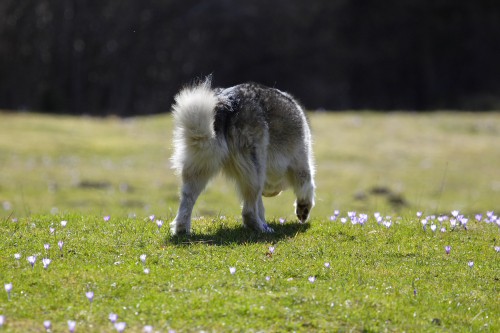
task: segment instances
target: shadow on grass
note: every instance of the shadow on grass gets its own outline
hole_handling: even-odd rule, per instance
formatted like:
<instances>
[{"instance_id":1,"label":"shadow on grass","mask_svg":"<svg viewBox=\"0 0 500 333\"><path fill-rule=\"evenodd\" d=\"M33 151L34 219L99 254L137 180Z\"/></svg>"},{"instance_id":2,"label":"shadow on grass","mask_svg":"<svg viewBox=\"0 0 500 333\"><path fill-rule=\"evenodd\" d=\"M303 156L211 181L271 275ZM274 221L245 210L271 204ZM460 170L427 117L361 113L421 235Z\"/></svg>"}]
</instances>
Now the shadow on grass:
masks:
<instances>
[{"instance_id":1,"label":"shadow on grass","mask_svg":"<svg viewBox=\"0 0 500 333\"><path fill-rule=\"evenodd\" d=\"M194 233L190 235L177 235L167 239L167 243L173 243L177 245L204 243L208 245L227 245L253 243L270 243L289 238L294 238L297 234L302 233L309 229L311 223L302 223L296 222L294 223L288 222L284 224L278 223L269 223L269 226L274 229L274 233L260 233L247 228L241 225L234 227L221 226L213 233Z\"/></svg>"}]
</instances>

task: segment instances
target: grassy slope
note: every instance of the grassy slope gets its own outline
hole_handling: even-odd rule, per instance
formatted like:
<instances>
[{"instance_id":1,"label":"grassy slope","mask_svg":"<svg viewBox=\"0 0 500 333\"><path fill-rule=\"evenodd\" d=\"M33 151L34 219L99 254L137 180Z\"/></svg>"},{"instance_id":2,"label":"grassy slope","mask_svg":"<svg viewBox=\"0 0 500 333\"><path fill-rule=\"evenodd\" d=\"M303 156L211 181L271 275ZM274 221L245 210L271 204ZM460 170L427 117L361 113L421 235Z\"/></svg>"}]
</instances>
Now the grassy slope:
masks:
<instances>
[{"instance_id":1,"label":"grassy slope","mask_svg":"<svg viewBox=\"0 0 500 333\"><path fill-rule=\"evenodd\" d=\"M432 214L458 208L467 214L499 208L500 120L499 114L461 115L440 113L427 115L389 114L313 114L311 118L316 140L318 199L311 224L299 225L293 222L290 193L265 202L276 235L259 236L238 226L238 204L230 184L217 178L195 207L198 215L208 216L195 221L195 236L190 239L169 239L165 226L160 230L145 217L154 212L167 223L177 205L177 181L168 169L170 119L159 117L122 121L0 114L0 202L9 203L0 218L0 282L15 285L9 302L6 293L0 294L0 314L6 315L5 331L42 331L42 320L51 319L56 331L65 331L67 319L77 319L79 331L113 331L107 317L113 311L129 324L127 331L140 331L143 325L151 324L160 330L251 330L430 331L496 331L500 330L498 296L498 228L491 224L469 222L469 230L456 230L443 233L424 232L414 214L418 209ZM335 208L373 213L392 214L394 225L388 229L371 220L364 226L328 221ZM26 261L27 255L40 255L33 270ZM391 205L389 197L404 199L408 206ZM49 256L53 261L47 270L42 269L41 258ZM91 306L85 296L87 289L96 292ZM370 194L375 186L388 192L382 195ZM65 241L62 258L57 246L57 240ZM140 254L148 254L145 267L139 260ZM291 221L281 225L277 217L286 217ZM13 258L14 252L23 255L19 263ZM276 246L273 256L267 254L270 245ZM444 253L445 245L453 247L449 256ZM102 216L110 214L112 219L105 223ZM234 275L229 274L229 267L237 267ZM52 244L48 254L42 246ZM58 222L69 220L65 229ZM56 230L54 236L48 231L51 226ZM308 281L309 276L317 277L314 283ZM57 206L57 215L48 213ZM466 263L475 261L472 270ZM126 218L133 212L138 218Z\"/></svg>"}]
</instances>

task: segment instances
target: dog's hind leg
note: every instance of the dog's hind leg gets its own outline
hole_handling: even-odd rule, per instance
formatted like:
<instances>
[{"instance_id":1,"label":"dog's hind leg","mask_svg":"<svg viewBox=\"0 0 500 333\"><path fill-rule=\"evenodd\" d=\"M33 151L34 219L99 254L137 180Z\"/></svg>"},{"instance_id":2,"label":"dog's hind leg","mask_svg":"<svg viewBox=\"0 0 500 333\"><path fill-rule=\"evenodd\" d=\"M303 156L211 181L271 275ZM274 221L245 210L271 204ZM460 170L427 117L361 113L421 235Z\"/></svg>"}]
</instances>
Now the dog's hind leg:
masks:
<instances>
[{"instance_id":1,"label":"dog's hind leg","mask_svg":"<svg viewBox=\"0 0 500 333\"><path fill-rule=\"evenodd\" d=\"M259 154L254 149L250 152L245 154L241 152L236 156L234 156L231 170L231 174L235 179L239 190L243 200L242 216L244 225L257 231L264 232L274 232L265 222L265 214L262 199L262 193L264 185L265 161L265 153Z\"/></svg>"},{"instance_id":2,"label":"dog's hind leg","mask_svg":"<svg viewBox=\"0 0 500 333\"><path fill-rule=\"evenodd\" d=\"M191 230L191 216L194 205L198 197L203 190L214 173L187 172L184 170L182 174L183 182L181 192L181 199L179 208L176 217L170 225L172 235L184 233L189 234Z\"/></svg>"},{"instance_id":3,"label":"dog's hind leg","mask_svg":"<svg viewBox=\"0 0 500 333\"><path fill-rule=\"evenodd\" d=\"M314 205L314 194L315 188L313 176L313 170L307 165L298 168L289 170L289 179L293 187L296 196L295 209L296 214L299 220L303 223L308 219L311 210Z\"/></svg>"}]
</instances>

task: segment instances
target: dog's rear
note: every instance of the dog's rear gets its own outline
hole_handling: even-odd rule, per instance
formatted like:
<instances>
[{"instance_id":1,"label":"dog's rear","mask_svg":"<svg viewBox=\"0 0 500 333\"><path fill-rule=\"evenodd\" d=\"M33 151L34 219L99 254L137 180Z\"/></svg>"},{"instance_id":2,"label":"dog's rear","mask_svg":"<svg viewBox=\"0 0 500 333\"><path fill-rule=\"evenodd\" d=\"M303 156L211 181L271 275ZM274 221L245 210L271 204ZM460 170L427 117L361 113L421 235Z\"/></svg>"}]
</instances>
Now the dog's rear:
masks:
<instances>
[{"instance_id":1,"label":"dog's rear","mask_svg":"<svg viewBox=\"0 0 500 333\"><path fill-rule=\"evenodd\" d=\"M258 231L268 232L272 231L265 222L264 209L261 195L274 196L291 184L297 197L296 206L296 213L301 221L305 222L314 203L314 172L309 128L303 111L291 96L278 90L257 85L245 84L226 89L211 90L209 79L203 83L183 90L176 96L173 111L175 124L174 137L175 152L172 158L173 166L182 176L182 186L181 201L178 213L171 225L172 233L190 232L191 214L195 201L210 179L222 169L227 176L235 180L243 201L243 224Z\"/></svg>"},{"instance_id":2,"label":"dog's rear","mask_svg":"<svg viewBox=\"0 0 500 333\"><path fill-rule=\"evenodd\" d=\"M175 98L175 103L172 108L174 120L174 153L171 159L173 168L181 175L183 182L180 207L175 220L171 225L172 233L189 233L190 229L192 209L197 198L204 188L211 177L220 170L226 152L225 143L217 138L214 128L215 114L215 109L218 100L210 86L210 82L208 79L201 84L186 88L180 91Z\"/></svg>"},{"instance_id":3,"label":"dog's rear","mask_svg":"<svg viewBox=\"0 0 500 333\"><path fill-rule=\"evenodd\" d=\"M220 168L220 164L224 155L224 143L218 140L214 128L215 114L215 110L218 100L210 86L210 81L207 80L201 84L186 88L180 91L176 96L172 111L174 119L174 153L171 160L174 169L180 174L188 172L210 172L214 169Z\"/></svg>"}]
</instances>

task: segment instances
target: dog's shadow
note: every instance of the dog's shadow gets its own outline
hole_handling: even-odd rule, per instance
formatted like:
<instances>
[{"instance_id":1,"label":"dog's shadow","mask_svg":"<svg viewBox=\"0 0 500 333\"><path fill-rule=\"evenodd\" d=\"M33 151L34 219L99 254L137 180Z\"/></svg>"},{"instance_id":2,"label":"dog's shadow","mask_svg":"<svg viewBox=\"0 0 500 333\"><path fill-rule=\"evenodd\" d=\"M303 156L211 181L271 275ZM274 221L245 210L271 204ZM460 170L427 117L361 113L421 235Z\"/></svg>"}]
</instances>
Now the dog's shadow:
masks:
<instances>
[{"instance_id":1,"label":"dog's shadow","mask_svg":"<svg viewBox=\"0 0 500 333\"><path fill-rule=\"evenodd\" d=\"M294 223L288 222L283 224L279 223L271 223L267 224L275 231L272 233L261 233L242 226L234 227L220 226L215 233L194 233L190 235L177 235L173 236L166 241L178 245L194 244L201 243L211 245L229 245L236 244L259 243L273 243L283 239L292 238L299 234L308 230L310 226L310 223L302 223L296 222Z\"/></svg>"}]
</instances>

